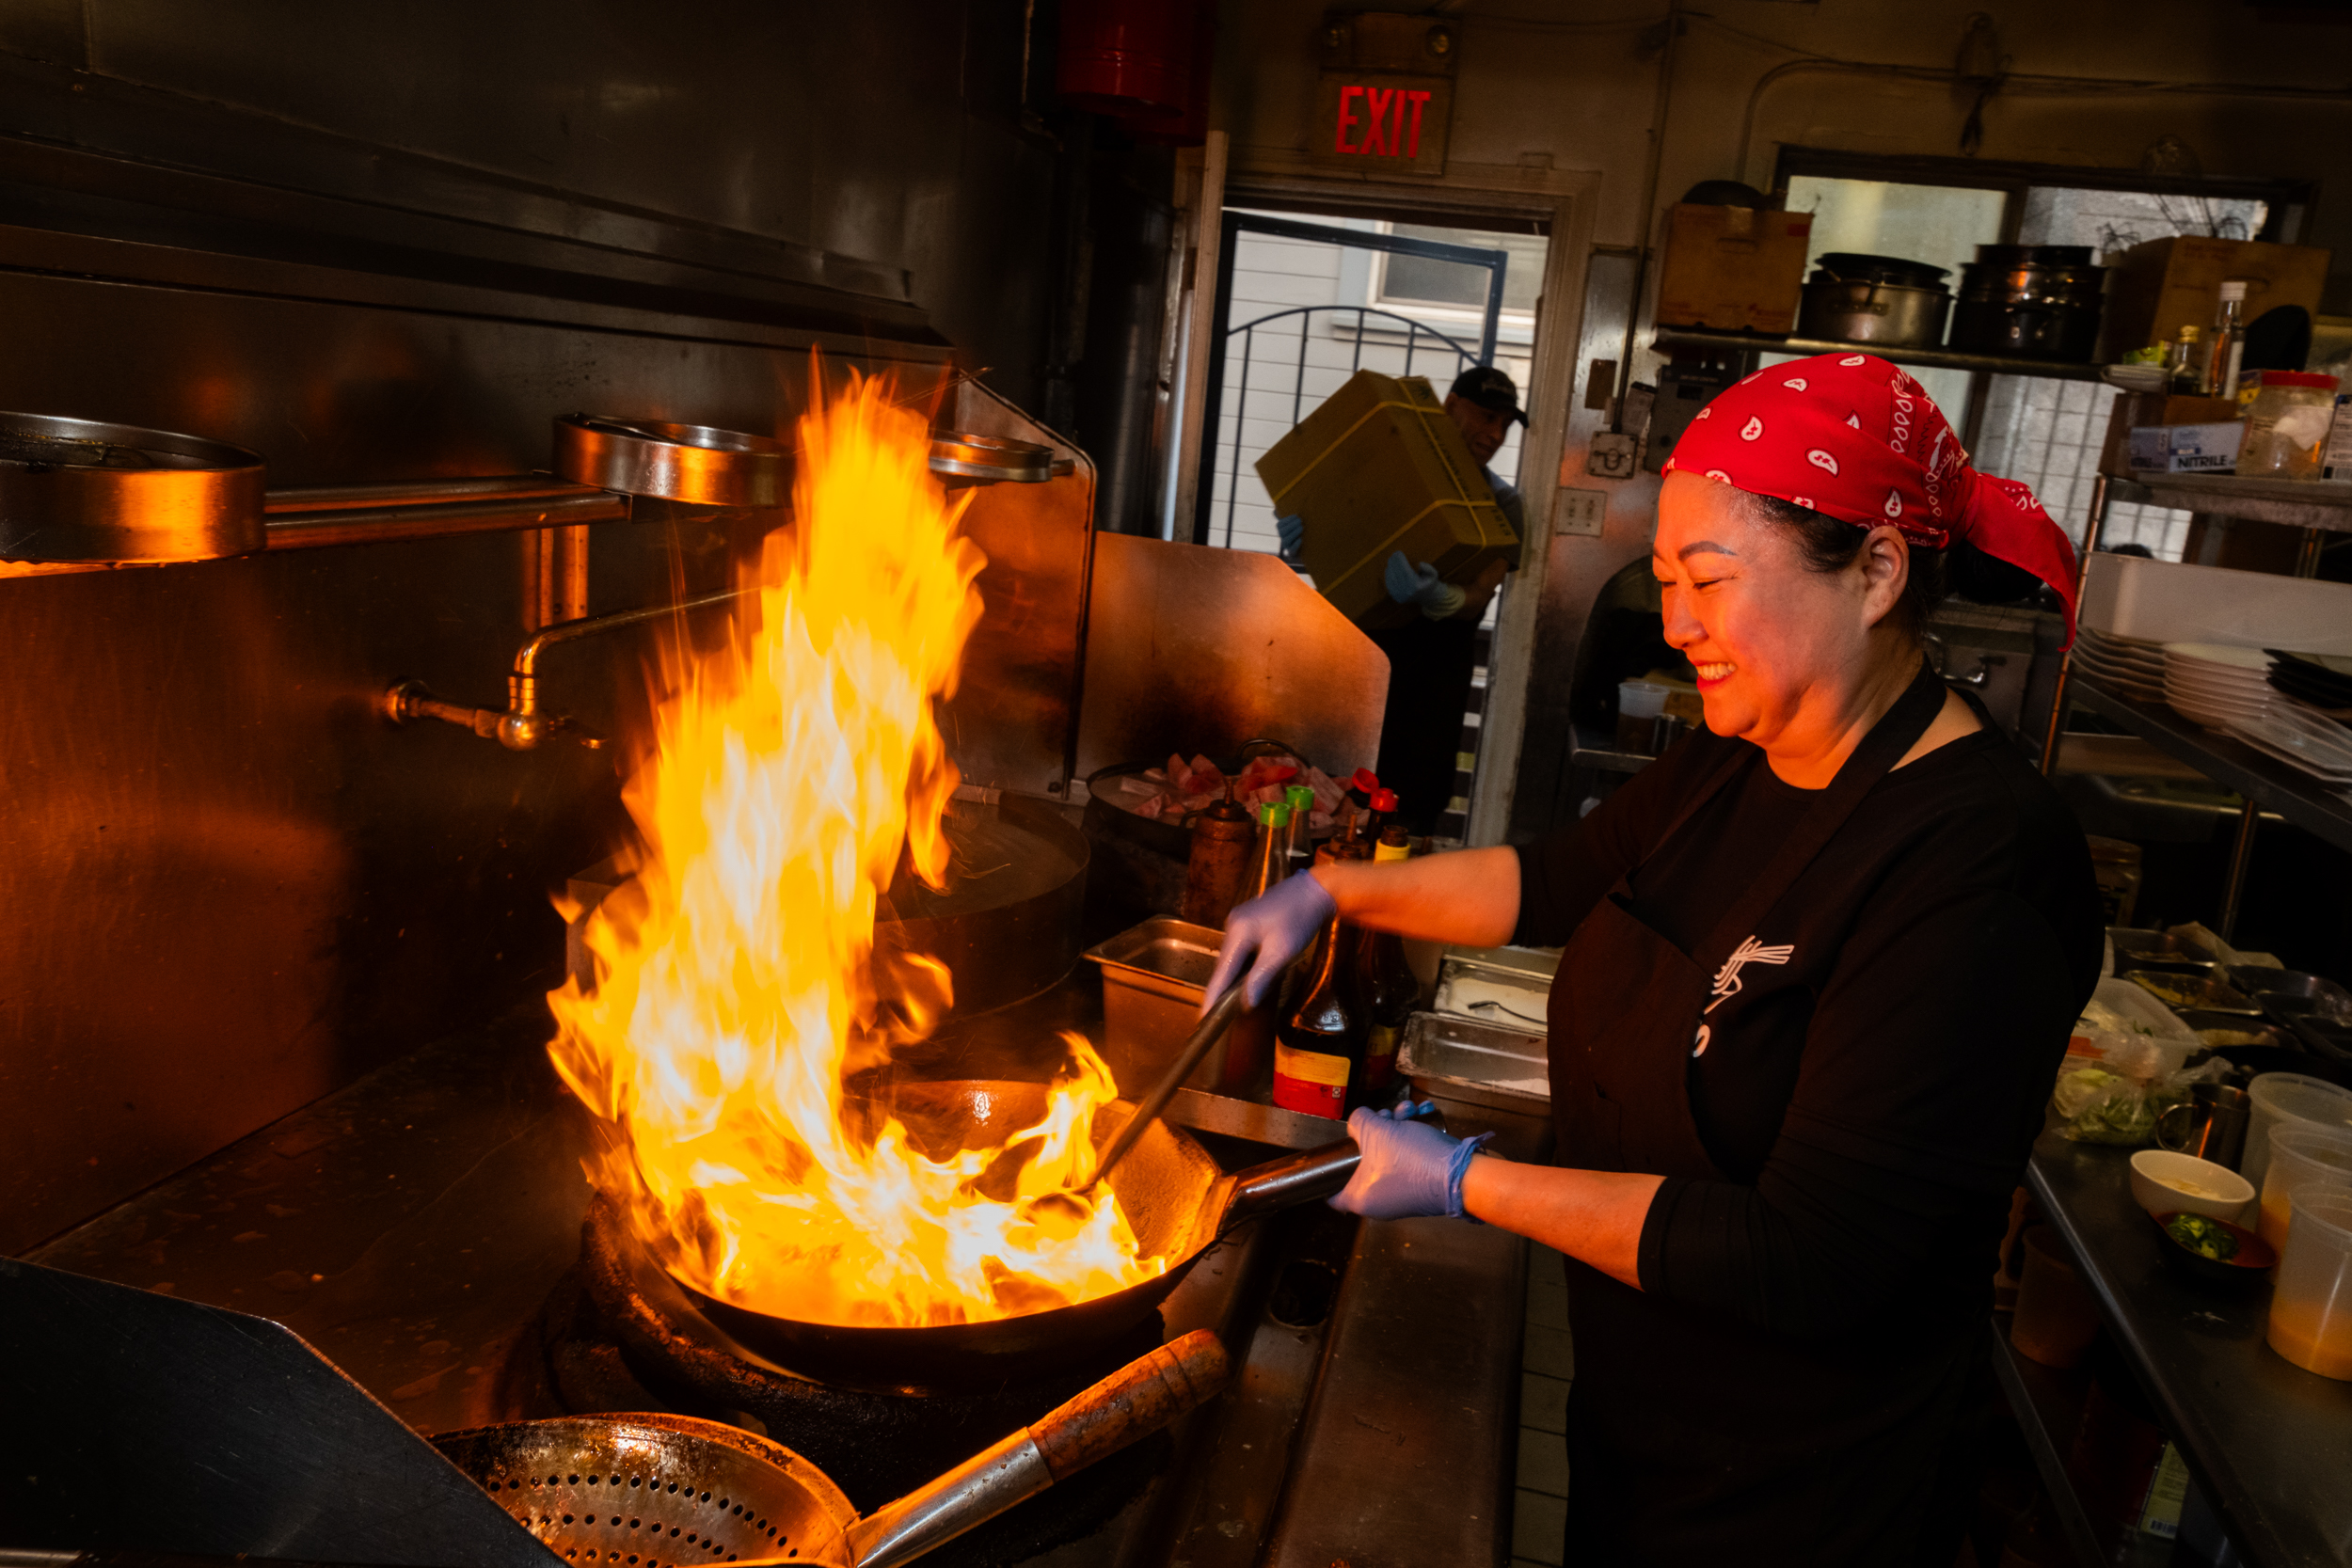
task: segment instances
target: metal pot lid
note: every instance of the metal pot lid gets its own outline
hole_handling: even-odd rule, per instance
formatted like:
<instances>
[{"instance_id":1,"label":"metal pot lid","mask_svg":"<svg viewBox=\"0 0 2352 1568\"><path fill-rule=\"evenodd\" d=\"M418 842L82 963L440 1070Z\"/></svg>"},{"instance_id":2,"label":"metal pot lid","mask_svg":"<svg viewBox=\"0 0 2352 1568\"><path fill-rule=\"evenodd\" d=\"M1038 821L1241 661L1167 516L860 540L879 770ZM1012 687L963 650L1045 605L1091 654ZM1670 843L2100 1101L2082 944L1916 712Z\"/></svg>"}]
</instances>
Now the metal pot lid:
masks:
<instances>
[{"instance_id":1,"label":"metal pot lid","mask_svg":"<svg viewBox=\"0 0 2352 1568\"><path fill-rule=\"evenodd\" d=\"M45 562L161 562L213 559L262 549L267 542L263 517L264 461L257 452L203 437L135 426L22 413L0 413L0 560Z\"/></svg>"},{"instance_id":2,"label":"metal pot lid","mask_svg":"<svg viewBox=\"0 0 2352 1568\"><path fill-rule=\"evenodd\" d=\"M794 466L793 450L771 437L715 427L576 413L556 419L554 426L554 466L564 479L627 495L697 504L738 507L779 507L788 502Z\"/></svg>"},{"instance_id":3,"label":"metal pot lid","mask_svg":"<svg viewBox=\"0 0 2352 1568\"><path fill-rule=\"evenodd\" d=\"M2087 245L1986 244L1976 246L1976 263L2003 267L2035 265L2073 268L2091 266L2094 247Z\"/></svg>"},{"instance_id":4,"label":"metal pot lid","mask_svg":"<svg viewBox=\"0 0 2352 1568\"><path fill-rule=\"evenodd\" d=\"M938 432L933 435L929 466L933 473L949 478L981 482L1044 483L1053 478L1054 457L1051 448L1035 443L962 432Z\"/></svg>"},{"instance_id":5,"label":"metal pot lid","mask_svg":"<svg viewBox=\"0 0 2352 1568\"><path fill-rule=\"evenodd\" d=\"M1950 269L1911 260L1859 253L1826 253L1816 259L1814 280L1873 281L1914 287L1939 288Z\"/></svg>"}]
</instances>

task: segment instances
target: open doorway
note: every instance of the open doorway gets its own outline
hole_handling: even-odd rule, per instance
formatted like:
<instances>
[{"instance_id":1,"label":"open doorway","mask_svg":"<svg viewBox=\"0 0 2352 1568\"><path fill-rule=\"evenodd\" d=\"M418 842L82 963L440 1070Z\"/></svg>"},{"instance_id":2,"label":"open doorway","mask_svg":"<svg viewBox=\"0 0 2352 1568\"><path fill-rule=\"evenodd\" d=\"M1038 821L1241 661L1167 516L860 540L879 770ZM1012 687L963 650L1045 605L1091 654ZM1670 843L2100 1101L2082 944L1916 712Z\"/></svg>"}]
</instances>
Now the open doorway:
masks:
<instances>
[{"instance_id":1,"label":"open doorway","mask_svg":"<svg viewBox=\"0 0 2352 1568\"><path fill-rule=\"evenodd\" d=\"M1507 229L1466 226L1452 214L1337 215L1255 203L1226 210L1192 539L1197 544L1279 553L1278 518L1254 467L1257 459L1360 369L1425 377L1440 398L1466 369L1487 364L1508 374L1525 405L1532 376L1538 307L1549 249L1543 224L1526 220ZM1474 785L1495 631L1508 580L1477 622L1470 686L1443 806L1432 818L1432 838L1439 843L1460 843ZM1486 467L1506 484L1518 485L1524 431L1515 422Z\"/></svg>"}]
</instances>

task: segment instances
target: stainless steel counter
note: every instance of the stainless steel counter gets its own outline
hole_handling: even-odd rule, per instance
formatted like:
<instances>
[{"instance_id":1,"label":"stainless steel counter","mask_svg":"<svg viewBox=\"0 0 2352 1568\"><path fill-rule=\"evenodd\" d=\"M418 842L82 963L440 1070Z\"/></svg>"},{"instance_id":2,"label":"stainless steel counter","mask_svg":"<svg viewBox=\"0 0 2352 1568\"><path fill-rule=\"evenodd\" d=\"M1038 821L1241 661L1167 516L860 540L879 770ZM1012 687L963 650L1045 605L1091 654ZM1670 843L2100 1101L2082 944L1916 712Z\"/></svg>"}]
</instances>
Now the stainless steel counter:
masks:
<instances>
[{"instance_id":1,"label":"stainless steel counter","mask_svg":"<svg viewBox=\"0 0 2352 1568\"><path fill-rule=\"evenodd\" d=\"M2153 1403L2216 1513L2250 1560L2268 1568L2333 1565L2352 1560L2352 1386L2300 1370L2276 1354L2263 1341L2269 1299L2266 1288L2246 1295L2218 1293L2173 1272L2163 1262L2154 1227L2128 1193L2128 1149L2073 1143L2049 1131L2036 1145L2029 1174L2032 1189L2083 1265L2107 1328L2132 1361Z\"/></svg>"}]
</instances>

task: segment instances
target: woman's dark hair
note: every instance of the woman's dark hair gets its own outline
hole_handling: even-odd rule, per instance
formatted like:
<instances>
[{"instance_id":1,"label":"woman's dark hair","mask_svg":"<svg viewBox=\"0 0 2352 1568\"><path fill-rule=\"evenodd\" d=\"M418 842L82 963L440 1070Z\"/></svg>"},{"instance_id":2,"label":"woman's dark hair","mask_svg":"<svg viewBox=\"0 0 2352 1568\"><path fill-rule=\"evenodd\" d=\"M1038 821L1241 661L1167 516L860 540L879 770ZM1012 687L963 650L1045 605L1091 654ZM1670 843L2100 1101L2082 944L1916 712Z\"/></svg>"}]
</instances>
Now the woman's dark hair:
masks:
<instances>
[{"instance_id":1,"label":"woman's dark hair","mask_svg":"<svg viewBox=\"0 0 2352 1568\"><path fill-rule=\"evenodd\" d=\"M2032 596L2042 586L2040 579L2022 568L1988 555L1963 541L1939 550L1913 544L1909 551L1909 573L1903 595L1891 613L1895 626L1915 641L1924 638L1930 619L1949 593L1982 604L2010 604ZM1867 537L1867 529L1779 499L1748 493L1758 516L1792 531L1810 570L1831 574L1851 564Z\"/></svg>"}]
</instances>

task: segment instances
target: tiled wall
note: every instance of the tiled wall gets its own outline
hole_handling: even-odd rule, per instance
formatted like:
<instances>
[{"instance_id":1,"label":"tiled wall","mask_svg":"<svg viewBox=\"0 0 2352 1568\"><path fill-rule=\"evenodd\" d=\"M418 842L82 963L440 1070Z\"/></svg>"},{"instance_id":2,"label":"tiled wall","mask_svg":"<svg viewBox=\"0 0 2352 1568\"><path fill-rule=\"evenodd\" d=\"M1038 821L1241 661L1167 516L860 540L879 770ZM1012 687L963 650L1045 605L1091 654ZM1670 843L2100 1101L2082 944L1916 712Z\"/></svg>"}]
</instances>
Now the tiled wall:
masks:
<instances>
[{"instance_id":1,"label":"tiled wall","mask_svg":"<svg viewBox=\"0 0 2352 1568\"><path fill-rule=\"evenodd\" d=\"M1527 1307L1513 1530L1513 1568L1557 1568L1563 1561L1568 1469L1565 1439L1565 1411L1573 1373L1573 1353L1568 1327L1565 1281L1561 1254L1531 1242L1527 1273Z\"/></svg>"},{"instance_id":2,"label":"tiled wall","mask_svg":"<svg viewBox=\"0 0 2352 1568\"><path fill-rule=\"evenodd\" d=\"M2001 375L1993 377L1973 463L1981 471L2026 483L2063 528L2078 538L2087 520L2093 483L2116 390L2100 383ZM2159 558L2176 562L2183 557L2189 513L2134 505L2111 506L2102 540L2108 547L2136 541Z\"/></svg>"}]
</instances>

